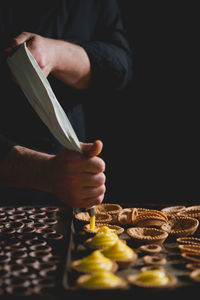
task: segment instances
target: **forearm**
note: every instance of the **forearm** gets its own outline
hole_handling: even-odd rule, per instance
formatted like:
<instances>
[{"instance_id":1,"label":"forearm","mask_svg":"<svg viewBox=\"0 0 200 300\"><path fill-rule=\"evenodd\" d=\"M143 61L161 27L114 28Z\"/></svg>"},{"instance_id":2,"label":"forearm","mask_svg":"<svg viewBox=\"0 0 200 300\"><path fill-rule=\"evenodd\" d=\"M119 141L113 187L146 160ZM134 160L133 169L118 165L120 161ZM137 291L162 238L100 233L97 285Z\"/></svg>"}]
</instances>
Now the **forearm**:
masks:
<instances>
[{"instance_id":1,"label":"forearm","mask_svg":"<svg viewBox=\"0 0 200 300\"><path fill-rule=\"evenodd\" d=\"M51 184L49 184L49 173L48 166L49 168L49 163L53 155L51 155L35 151L24 147L18 146L14 146L10 151L3 161L1 162L0 167L0 186L14 187L21 188L36 189L45 191L50 192L50 188Z\"/></svg>"},{"instance_id":2,"label":"forearm","mask_svg":"<svg viewBox=\"0 0 200 300\"><path fill-rule=\"evenodd\" d=\"M86 89L90 86L91 76L91 71L90 62L88 56L86 52L83 48L78 45L74 44L64 41L58 40L54 46L55 56L55 62L54 67L51 73L58 79L77 89Z\"/></svg>"}]
</instances>

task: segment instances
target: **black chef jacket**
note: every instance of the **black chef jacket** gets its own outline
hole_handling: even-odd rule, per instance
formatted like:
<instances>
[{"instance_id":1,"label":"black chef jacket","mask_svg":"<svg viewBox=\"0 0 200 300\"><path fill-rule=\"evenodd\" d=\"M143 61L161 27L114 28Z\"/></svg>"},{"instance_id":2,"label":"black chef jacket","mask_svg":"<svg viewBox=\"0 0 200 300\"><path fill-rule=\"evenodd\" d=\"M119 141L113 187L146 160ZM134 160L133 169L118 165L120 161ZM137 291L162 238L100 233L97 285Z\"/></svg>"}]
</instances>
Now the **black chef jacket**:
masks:
<instances>
[{"instance_id":1,"label":"black chef jacket","mask_svg":"<svg viewBox=\"0 0 200 300\"><path fill-rule=\"evenodd\" d=\"M86 135L85 128L84 111L82 105L84 101L95 101L95 95L103 91L115 91L123 89L130 81L132 76L132 56L128 42L126 38L125 32L116 0L56 0L28 1L2 0L0 3L0 80L1 84L0 97L0 161L3 159L11 147L15 144L19 144L23 146L50 153L57 153L62 148L46 127L32 108L19 87L10 81L9 70L6 61L4 50L9 44L12 38L24 31L32 32L46 37L65 40L79 45L83 47L87 53L91 63L92 73L92 84L89 90L85 91L78 91L57 80L49 74L48 79L57 98L67 115L80 141L85 141ZM106 103L107 99L102 96L102 101Z\"/></svg>"}]
</instances>

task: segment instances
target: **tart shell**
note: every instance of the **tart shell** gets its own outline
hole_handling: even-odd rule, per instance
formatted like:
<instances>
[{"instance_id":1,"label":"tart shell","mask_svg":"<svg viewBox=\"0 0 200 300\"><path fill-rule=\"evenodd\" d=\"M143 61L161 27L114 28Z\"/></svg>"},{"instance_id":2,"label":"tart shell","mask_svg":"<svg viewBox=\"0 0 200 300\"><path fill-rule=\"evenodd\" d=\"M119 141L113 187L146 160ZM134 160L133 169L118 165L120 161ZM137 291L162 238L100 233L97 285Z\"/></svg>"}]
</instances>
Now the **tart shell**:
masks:
<instances>
[{"instance_id":1,"label":"tart shell","mask_svg":"<svg viewBox=\"0 0 200 300\"><path fill-rule=\"evenodd\" d=\"M131 241L137 245L146 244L153 244L151 243L158 244L163 244L163 243L166 239L168 237L168 233L165 231L159 229L153 228L134 227L132 227L127 229L127 234L131 237Z\"/></svg>"},{"instance_id":2,"label":"tart shell","mask_svg":"<svg viewBox=\"0 0 200 300\"><path fill-rule=\"evenodd\" d=\"M118 215L122 209L122 206L118 204L114 203L104 203L100 204L96 206L95 205L95 210L96 214L101 213L107 213L111 215L112 219L110 222L112 223L110 224L117 224L118 222Z\"/></svg>"},{"instance_id":3,"label":"tart shell","mask_svg":"<svg viewBox=\"0 0 200 300\"><path fill-rule=\"evenodd\" d=\"M120 278L120 283L118 285L110 287L101 287L103 286L95 287L97 286L93 287L89 287L84 285L84 281L88 279L90 276L90 274L85 274L80 276L79 276L76 282L76 284L77 288L81 288L89 290L109 290L124 289L128 284L126 280L122 278Z\"/></svg>"},{"instance_id":4,"label":"tart shell","mask_svg":"<svg viewBox=\"0 0 200 300\"><path fill-rule=\"evenodd\" d=\"M189 217L177 216L171 216L168 222L167 226L163 225L162 224L161 229L166 230L168 233L170 238L186 237L187 236L193 235L196 231L199 225L199 221L197 219Z\"/></svg>"},{"instance_id":5,"label":"tart shell","mask_svg":"<svg viewBox=\"0 0 200 300\"><path fill-rule=\"evenodd\" d=\"M156 290L172 288L177 282L177 278L173 275L167 273L166 275L167 275L169 279L169 283L168 283L164 285L153 285L144 283L137 281L139 274L132 274L127 276L127 280L130 284L135 285L142 288L156 289Z\"/></svg>"},{"instance_id":6,"label":"tart shell","mask_svg":"<svg viewBox=\"0 0 200 300\"><path fill-rule=\"evenodd\" d=\"M78 266L81 261L81 259L77 259L79 260L74 260L71 264L70 269L75 271L79 273L92 273L96 271L89 271L91 270L85 271L84 271L80 269L79 268ZM118 264L114 261L112 261L112 269L108 271L115 273L118 269Z\"/></svg>"},{"instance_id":7,"label":"tart shell","mask_svg":"<svg viewBox=\"0 0 200 300\"><path fill-rule=\"evenodd\" d=\"M94 227L99 228L103 226L107 226L109 229L113 230L113 232L119 235L123 233L124 232L124 228L120 226L111 224L103 223L98 223L94 225L96 226ZM83 226L83 230L89 234L87 235L94 236L97 232L90 229L90 224L86 224Z\"/></svg>"}]
</instances>

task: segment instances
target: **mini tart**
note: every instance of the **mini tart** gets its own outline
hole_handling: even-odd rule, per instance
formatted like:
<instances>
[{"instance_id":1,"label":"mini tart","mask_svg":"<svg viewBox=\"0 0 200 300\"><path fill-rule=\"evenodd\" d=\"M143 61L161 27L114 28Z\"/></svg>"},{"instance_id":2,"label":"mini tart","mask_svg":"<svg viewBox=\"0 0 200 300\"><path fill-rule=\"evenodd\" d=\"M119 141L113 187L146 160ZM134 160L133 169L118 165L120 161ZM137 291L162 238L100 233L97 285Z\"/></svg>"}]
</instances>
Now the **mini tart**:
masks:
<instances>
[{"instance_id":1,"label":"mini tart","mask_svg":"<svg viewBox=\"0 0 200 300\"><path fill-rule=\"evenodd\" d=\"M149 244L145 245L141 245L139 248L140 251L145 252L150 254L154 254L159 253L162 249L162 247L160 245L156 244Z\"/></svg>"},{"instance_id":2,"label":"mini tart","mask_svg":"<svg viewBox=\"0 0 200 300\"><path fill-rule=\"evenodd\" d=\"M163 265L167 262L166 258L158 256L159 255L144 255L142 259L145 264L150 265L159 266Z\"/></svg>"},{"instance_id":3,"label":"mini tart","mask_svg":"<svg viewBox=\"0 0 200 300\"><path fill-rule=\"evenodd\" d=\"M161 265L148 265L146 266L147 265L143 266L140 270L141 272L153 270L160 270L165 271L164 267Z\"/></svg>"},{"instance_id":4,"label":"mini tart","mask_svg":"<svg viewBox=\"0 0 200 300\"><path fill-rule=\"evenodd\" d=\"M111 272L106 271L104 272L100 271L102 272L97 272L90 274L86 274L79 276L76 282L76 287L81 288L89 290L104 290L121 289L125 288L127 285L127 281L122 278L118 276L117 276Z\"/></svg>"},{"instance_id":5,"label":"mini tart","mask_svg":"<svg viewBox=\"0 0 200 300\"><path fill-rule=\"evenodd\" d=\"M101 213L107 213L111 215L112 219L110 222L112 223L110 224L118 224L118 215L121 210L122 210L122 206L118 204L110 203L104 203L100 204L96 206L95 205L95 210L96 214Z\"/></svg>"},{"instance_id":6,"label":"mini tart","mask_svg":"<svg viewBox=\"0 0 200 300\"><path fill-rule=\"evenodd\" d=\"M192 237L181 237L176 239L177 243L181 244L192 245L199 245L200 247L200 238Z\"/></svg>"},{"instance_id":7,"label":"mini tart","mask_svg":"<svg viewBox=\"0 0 200 300\"><path fill-rule=\"evenodd\" d=\"M118 224L125 225L125 226L129 225L133 225L133 221L138 214L138 212L137 208L125 208L123 209L119 212L117 220Z\"/></svg>"},{"instance_id":8,"label":"mini tart","mask_svg":"<svg viewBox=\"0 0 200 300\"><path fill-rule=\"evenodd\" d=\"M199 220L200 220L200 207L194 206L192 207L188 207L184 210L177 213L178 216L188 217L195 218Z\"/></svg>"},{"instance_id":9,"label":"mini tart","mask_svg":"<svg viewBox=\"0 0 200 300\"><path fill-rule=\"evenodd\" d=\"M110 232L106 233L102 232L99 232L92 237L86 240L85 239L84 246L87 248L94 249L92 250L104 249L104 248L113 246L118 239L119 239L117 234Z\"/></svg>"},{"instance_id":10,"label":"mini tart","mask_svg":"<svg viewBox=\"0 0 200 300\"><path fill-rule=\"evenodd\" d=\"M200 269L200 262L198 263L199 262L195 263L187 263L186 266L187 269L192 270Z\"/></svg>"},{"instance_id":11,"label":"mini tart","mask_svg":"<svg viewBox=\"0 0 200 300\"><path fill-rule=\"evenodd\" d=\"M191 245L179 244L178 247L181 252L181 253L192 254L196 254L200 255L200 245Z\"/></svg>"},{"instance_id":12,"label":"mini tart","mask_svg":"<svg viewBox=\"0 0 200 300\"><path fill-rule=\"evenodd\" d=\"M105 271L116 272L118 268L118 266L116 262L104 256L99 250L96 250L87 256L82 258L83 259L74 260L71 264L71 269L81 273L90 273L100 271Z\"/></svg>"},{"instance_id":13,"label":"mini tart","mask_svg":"<svg viewBox=\"0 0 200 300\"><path fill-rule=\"evenodd\" d=\"M195 262L199 263L200 261L200 255L199 254L195 254L181 253L181 255L184 259Z\"/></svg>"},{"instance_id":14,"label":"mini tart","mask_svg":"<svg viewBox=\"0 0 200 300\"><path fill-rule=\"evenodd\" d=\"M131 237L131 241L136 244L138 245L145 244L150 244L154 243L159 244L163 244L163 243L166 239L168 237L168 233L165 231L159 229L153 228L132 227L127 229L127 234Z\"/></svg>"},{"instance_id":15,"label":"mini tart","mask_svg":"<svg viewBox=\"0 0 200 300\"><path fill-rule=\"evenodd\" d=\"M181 237L185 237L191 235L193 235L197 229L199 225L199 221L197 219L189 217L177 216L171 216L169 219L167 226L164 225L160 228L167 231L170 237L176 238Z\"/></svg>"},{"instance_id":16,"label":"mini tart","mask_svg":"<svg viewBox=\"0 0 200 300\"><path fill-rule=\"evenodd\" d=\"M178 212L184 211L186 207L182 205L177 205L179 206L169 206L162 209L161 210L164 214L165 212L165 215L169 216L173 215L177 215Z\"/></svg>"},{"instance_id":17,"label":"mini tart","mask_svg":"<svg viewBox=\"0 0 200 300\"><path fill-rule=\"evenodd\" d=\"M90 222L90 216L88 212L79 212L74 215L75 220L79 222L84 226L86 224ZM95 223L110 223L111 219L112 221L112 216L110 214L106 213L99 213L95 215Z\"/></svg>"},{"instance_id":18,"label":"mini tart","mask_svg":"<svg viewBox=\"0 0 200 300\"><path fill-rule=\"evenodd\" d=\"M127 280L130 284L135 285L142 288L159 289L164 289L173 287L177 282L177 278L174 276L165 272L164 270L160 269L156 269L152 270L149 270L141 272L137 274L132 275L132 274L127 276Z\"/></svg>"},{"instance_id":19,"label":"mini tart","mask_svg":"<svg viewBox=\"0 0 200 300\"><path fill-rule=\"evenodd\" d=\"M196 210L200 210L200 205L192 205L194 206L190 206L186 207L186 211L190 211L195 209Z\"/></svg>"},{"instance_id":20,"label":"mini tart","mask_svg":"<svg viewBox=\"0 0 200 300\"><path fill-rule=\"evenodd\" d=\"M196 269L192 271L191 271L189 275L189 276L192 280L196 282L200 282L200 269Z\"/></svg>"},{"instance_id":21,"label":"mini tart","mask_svg":"<svg viewBox=\"0 0 200 300\"><path fill-rule=\"evenodd\" d=\"M108 248L105 248L102 252L104 256L116 262L120 268L125 268L129 266L136 260L138 256L137 255L132 248L131 248L122 241L120 240L118 240L114 245Z\"/></svg>"},{"instance_id":22,"label":"mini tart","mask_svg":"<svg viewBox=\"0 0 200 300\"><path fill-rule=\"evenodd\" d=\"M159 228L168 221L167 216L166 216L162 213L158 211L158 212L153 211L149 210L151 211L144 212L140 214L137 215L133 221L133 225L137 226L138 227L154 227Z\"/></svg>"},{"instance_id":23,"label":"mini tart","mask_svg":"<svg viewBox=\"0 0 200 300\"><path fill-rule=\"evenodd\" d=\"M158 210L148 209L139 209L138 207L137 212L138 210L138 216L143 216L154 215L159 217L167 222L168 220L167 215L163 212Z\"/></svg>"},{"instance_id":24,"label":"mini tart","mask_svg":"<svg viewBox=\"0 0 200 300\"><path fill-rule=\"evenodd\" d=\"M122 234L124 232L124 228L120 226L111 224L103 223L99 223L95 224L95 230L91 230L90 228L90 224L86 224L83 226L83 230L89 234L90 236L94 236L98 231L100 228L104 227L108 227L110 230L118 235Z\"/></svg>"}]
</instances>

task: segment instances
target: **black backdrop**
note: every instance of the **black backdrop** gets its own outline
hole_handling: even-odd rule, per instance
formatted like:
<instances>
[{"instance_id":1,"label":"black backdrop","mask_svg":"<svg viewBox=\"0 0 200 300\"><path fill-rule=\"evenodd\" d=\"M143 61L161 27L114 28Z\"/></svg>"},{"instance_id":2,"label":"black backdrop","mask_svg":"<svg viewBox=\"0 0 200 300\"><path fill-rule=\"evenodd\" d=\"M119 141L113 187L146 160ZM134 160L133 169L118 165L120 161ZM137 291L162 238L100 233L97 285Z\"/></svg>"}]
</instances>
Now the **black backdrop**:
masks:
<instances>
[{"instance_id":1,"label":"black backdrop","mask_svg":"<svg viewBox=\"0 0 200 300\"><path fill-rule=\"evenodd\" d=\"M91 139L101 138L104 143L104 149L102 155L106 162L107 189L104 201L121 203L136 202L146 203L150 202L171 204L197 203L200 198L200 171L199 122L197 97L195 93L192 74L189 69L187 60L193 57L188 57L189 49L185 35L187 22L170 7L154 7L150 4L145 7L134 6L135 1L129 0L118 0L121 9L124 22L133 52L135 77L132 82L123 92L108 96L110 100L107 106L102 105L93 107L94 115L90 117L90 135Z\"/></svg>"}]
</instances>

